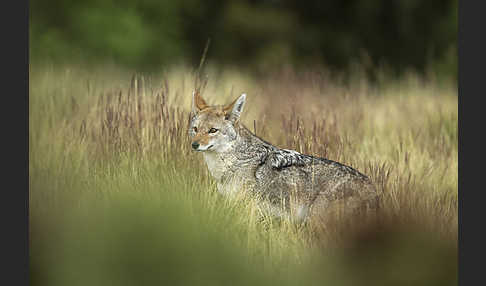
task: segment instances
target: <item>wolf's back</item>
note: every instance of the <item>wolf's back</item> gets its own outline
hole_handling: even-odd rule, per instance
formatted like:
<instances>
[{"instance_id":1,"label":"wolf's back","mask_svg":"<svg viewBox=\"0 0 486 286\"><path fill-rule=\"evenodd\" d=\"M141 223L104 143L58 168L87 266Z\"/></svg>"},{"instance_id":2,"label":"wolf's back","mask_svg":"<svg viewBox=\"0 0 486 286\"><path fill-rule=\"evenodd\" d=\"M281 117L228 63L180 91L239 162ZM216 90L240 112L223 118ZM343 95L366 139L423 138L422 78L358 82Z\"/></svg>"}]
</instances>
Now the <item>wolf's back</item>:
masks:
<instances>
[{"instance_id":1,"label":"wolf's back","mask_svg":"<svg viewBox=\"0 0 486 286\"><path fill-rule=\"evenodd\" d=\"M298 201L310 205L315 205L321 208L327 208L336 202L344 203L346 209L365 208L374 209L378 207L378 195L376 189L367 176L348 166L331 160L301 154L291 150L279 149L269 154L263 164L259 167L255 173L257 190L271 200L277 202L283 198L289 201L292 196Z\"/></svg>"}]
</instances>

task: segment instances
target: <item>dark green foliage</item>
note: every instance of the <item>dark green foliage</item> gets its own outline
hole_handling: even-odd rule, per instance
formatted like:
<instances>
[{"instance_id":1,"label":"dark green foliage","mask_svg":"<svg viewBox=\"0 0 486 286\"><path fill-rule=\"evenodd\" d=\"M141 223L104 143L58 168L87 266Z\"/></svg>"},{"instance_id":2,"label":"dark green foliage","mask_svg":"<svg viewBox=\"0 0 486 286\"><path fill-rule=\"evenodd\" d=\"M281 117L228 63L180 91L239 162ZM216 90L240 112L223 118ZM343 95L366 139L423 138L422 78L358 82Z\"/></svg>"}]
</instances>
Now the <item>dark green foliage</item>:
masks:
<instances>
[{"instance_id":1,"label":"dark green foliage","mask_svg":"<svg viewBox=\"0 0 486 286\"><path fill-rule=\"evenodd\" d=\"M429 1L407 0L392 1L384 0L362 1L355 0L341 1L237 1L223 1L219 0L201 1L190 0L172 1L143 0L139 1L114 0L94 1L51 0L47 1L30 1L30 52L34 59L62 60L75 58L97 60L109 60L132 68L155 69L165 64L185 62L197 66L206 42L210 38L212 42L208 55L211 62L267 70L288 63L298 66L305 66L309 64L324 64L337 69L348 68L351 63L361 62L368 71L385 63L398 73L411 68L421 71L431 67L449 75L457 76L456 44L457 40L457 0L433 0Z\"/></svg>"}]
</instances>

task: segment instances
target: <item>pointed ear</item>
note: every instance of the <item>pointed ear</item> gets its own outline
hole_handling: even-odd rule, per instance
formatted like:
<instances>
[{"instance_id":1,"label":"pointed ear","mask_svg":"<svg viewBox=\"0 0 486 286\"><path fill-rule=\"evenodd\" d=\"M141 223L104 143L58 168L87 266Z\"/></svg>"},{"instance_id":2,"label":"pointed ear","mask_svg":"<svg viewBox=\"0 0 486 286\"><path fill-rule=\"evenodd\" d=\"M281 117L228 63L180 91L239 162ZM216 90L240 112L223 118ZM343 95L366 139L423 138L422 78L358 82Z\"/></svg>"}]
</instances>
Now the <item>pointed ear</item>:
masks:
<instances>
[{"instance_id":1,"label":"pointed ear","mask_svg":"<svg viewBox=\"0 0 486 286\"><path fill-rule=\"evenodd\" d=\"M193 95L192 104L192 112L195 113L196 113L208 107L207 103L204 100L200 95L199 91L195 90L192 95Z\"/></svg>"},{"instance_id":2,"label":"pointed ear","mask_svg":"<svg viewBox=\"0 0 486 286\"><path fill-rule=\"evenodd\" d=\"M245 103L246 99L246 95L247 94L243 93L234 101L223 109L223 110L225 114L225 118L231 121L235 122L239 119Z\"/></svg>"}]
</instances>

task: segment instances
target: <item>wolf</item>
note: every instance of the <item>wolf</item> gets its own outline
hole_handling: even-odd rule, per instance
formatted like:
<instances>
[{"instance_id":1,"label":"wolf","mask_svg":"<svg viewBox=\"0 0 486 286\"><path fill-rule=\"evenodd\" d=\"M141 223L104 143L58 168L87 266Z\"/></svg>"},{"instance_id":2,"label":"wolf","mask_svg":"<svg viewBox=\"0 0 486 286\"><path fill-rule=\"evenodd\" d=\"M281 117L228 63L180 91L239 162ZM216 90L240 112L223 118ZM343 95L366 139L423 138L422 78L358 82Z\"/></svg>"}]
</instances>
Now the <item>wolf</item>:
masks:
<instances>
[{"instance_id":1,"label":"wolf","mask_svg":"<svg viewBox=\"0 0 486 286\"><path fill-rule=\"evenodd\" d=\"M351 167L328 159L302 154L293 150L281 149L258 137L242 124L240 119L246 100L246 93L242 94L229 104L209 106L197 90L192 93L192 106L189 121L189 133L192 149L202 153L210 174L217 182L217 188L220 193L230 196L243 192L255 195L259 198L261 209L274 216L287 217L297 222L302 222L312 215L329 215L339 213L356 213L362 210L376 210L379 204L379 195L370 178Z\"/></svg>"}]
</instances>

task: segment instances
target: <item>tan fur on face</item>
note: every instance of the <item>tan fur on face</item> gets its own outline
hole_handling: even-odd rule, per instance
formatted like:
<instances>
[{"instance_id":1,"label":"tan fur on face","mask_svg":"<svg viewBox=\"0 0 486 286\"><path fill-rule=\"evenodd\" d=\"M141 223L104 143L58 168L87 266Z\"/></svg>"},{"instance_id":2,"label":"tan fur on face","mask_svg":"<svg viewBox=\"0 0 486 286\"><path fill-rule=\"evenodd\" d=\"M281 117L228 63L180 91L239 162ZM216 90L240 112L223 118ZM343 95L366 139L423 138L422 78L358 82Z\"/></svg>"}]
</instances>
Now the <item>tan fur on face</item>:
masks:
<instances>
[{"instance_id":1,"label":"tan fur on face","mask_svg":"<svg viewBox=\"0 0 486 286\"><path fill-rule=\"evenodd\" d=\"M199 113L200 115L202 114L206 114L210 117L217 117L221 118L225 116L225 113L222 106L210 106L212 107L207 107L207 108Z\"/></svg>"},{"instance_id":2,"label":"tan fur on face","mask_svg":"<svg viewBox=\"0 0 486 286\"><path fill-rule=\"evenodd\" d=\"M193 138L193 142L197 142L201 145L208 145L209 143L209 138L210 138L208 133L204 133L200 132L202 133L197 133Z\"/></svg>"},{"instance_id":3,"label":"tan fur on face","mask_svg":"<svg viewBox=\"0 0 486 286\"><path fill-rule=\"evenodd\" d=\"M203 124L200 125L198 130L192 140L192 142L197 142L201 145L209 145L210 136L208 132L210 128L216 125L216 122L220 122L222 118L224 118L225 114L222 106L209 106L197 113L199 117L204 118Z\"/></svg>"}]
</instances>

